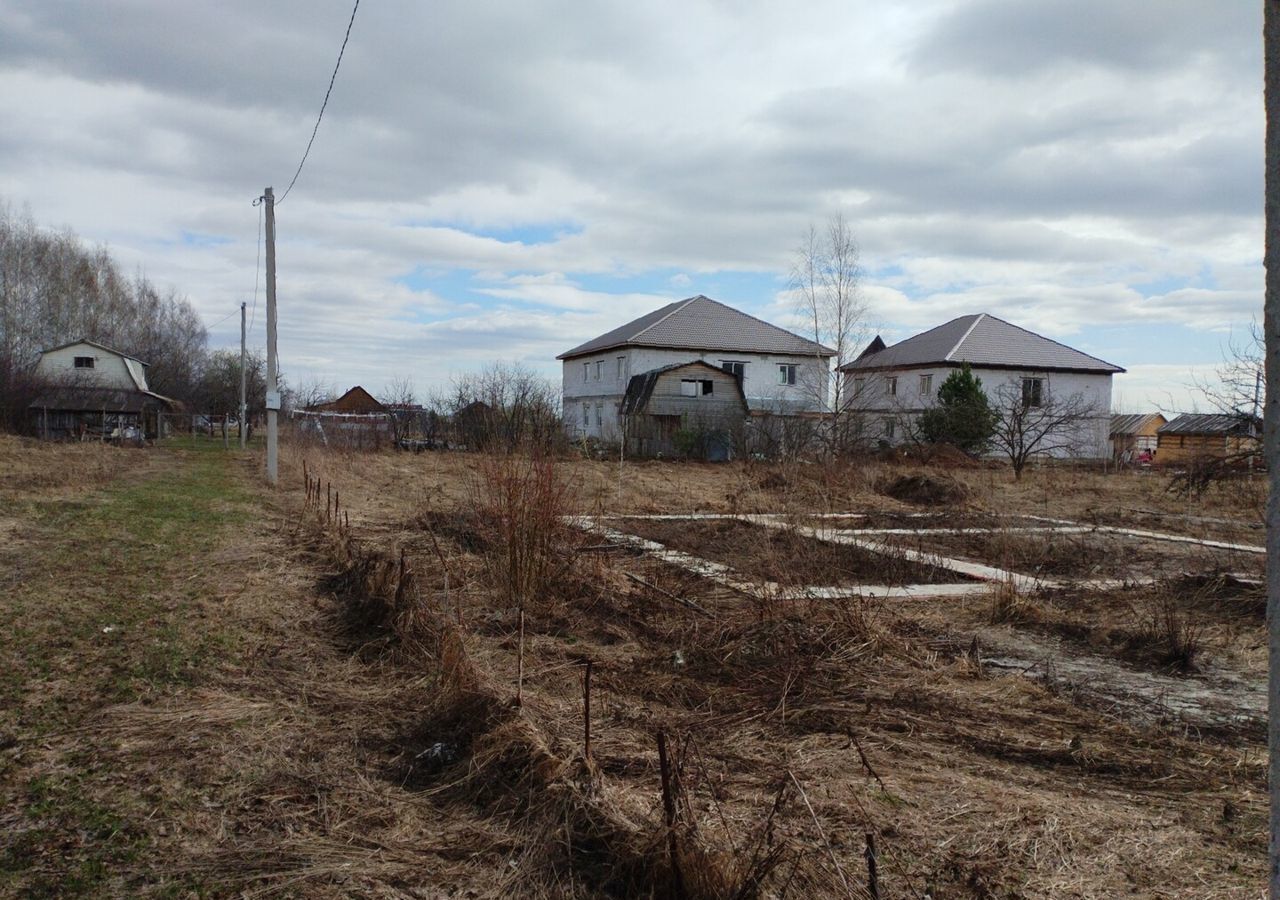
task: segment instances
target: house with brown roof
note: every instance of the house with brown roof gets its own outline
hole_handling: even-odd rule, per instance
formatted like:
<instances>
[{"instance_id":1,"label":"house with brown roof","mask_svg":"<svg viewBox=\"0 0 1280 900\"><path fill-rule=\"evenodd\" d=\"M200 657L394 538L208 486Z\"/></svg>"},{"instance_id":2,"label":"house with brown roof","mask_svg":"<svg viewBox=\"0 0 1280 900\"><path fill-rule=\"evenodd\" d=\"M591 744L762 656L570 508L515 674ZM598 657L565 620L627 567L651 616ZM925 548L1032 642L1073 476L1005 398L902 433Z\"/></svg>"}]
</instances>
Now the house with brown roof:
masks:
<instances>
[{"instance_id":1,"label":"house with brown roof","mask_svg":"<svg viewBox=\"0 0 1280 900\"><path fill-rule=\"evenodd\" d=\"M889 346L878 336L858 358L840 367L845 379L844 392L849 408L865 421L864 435L894 446L911 438L918 415L937 402L937 392L949 374L967 364L980 380L993 408L1013 403L1036 408L1069 399L1089 413L1061 426L1067 433L1052 441L1051 455L1103 459L1110 454L1110 413L1113 376L1125 369L988 314L965 315Z\"/></svg>"},{"instance_id":2,"label":"house with brown roof","mask_svg":"<svg viewBox=\"0 0 1280 900\"><path fill-rule=\"evenodd\" d=\"M563 362L562 398L564 419L573 434L611 440L621 439L624 399L634 377L697 361L732 375L741 382L743 395L750 411L791 415L825 410L832 349L699 294L660 308L560 354L557 358Z\"/></svg>"}]
</instances>

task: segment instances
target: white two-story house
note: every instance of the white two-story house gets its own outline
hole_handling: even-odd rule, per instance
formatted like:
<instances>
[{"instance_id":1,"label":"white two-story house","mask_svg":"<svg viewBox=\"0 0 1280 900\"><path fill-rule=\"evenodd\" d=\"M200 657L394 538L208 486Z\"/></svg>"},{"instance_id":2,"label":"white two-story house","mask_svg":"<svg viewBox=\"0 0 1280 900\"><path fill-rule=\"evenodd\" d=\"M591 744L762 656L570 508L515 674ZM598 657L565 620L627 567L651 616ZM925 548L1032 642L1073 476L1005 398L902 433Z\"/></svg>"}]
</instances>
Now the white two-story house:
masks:
<instances>
[{"instance_id":1,"label":"white two-story house","mask_svg":"<svg viewBox=\"0 0 1280 900\"><path fill-rule=\"evenodd\" d=\"M894 445L913 437L913 424L923 410L935 404L943 381L966 362L981 382L993 410L1015 403L1037 408L1052 403L1068 403L1086 413L1065 425L1071 432L1069 440L1052 442L1058 445L1052 455L1092 459L1106 458L1109 454L1112 377L1125 369L985 313L960 317L889 346L878 336L860 356L840 368L849 410L865 420L864 435Z\"/></svg>"},{"instance_id":2,"label":"white two-story house","mask_svg":"<svg viewBox=\"0 0 1280 900\"><path fill-rule=\"evenodd\" d=\"M783 415L818 412L826 408L833 351L817 343L699 294L663 307L558 355L563 364L563 408L566 426L576 435L617 441L621 433L621 408L630 378L669 366L700 360L739 377L749 410ZM704 390L707 383L690 379L688 390Z\"/></svg>"}]
</instances>

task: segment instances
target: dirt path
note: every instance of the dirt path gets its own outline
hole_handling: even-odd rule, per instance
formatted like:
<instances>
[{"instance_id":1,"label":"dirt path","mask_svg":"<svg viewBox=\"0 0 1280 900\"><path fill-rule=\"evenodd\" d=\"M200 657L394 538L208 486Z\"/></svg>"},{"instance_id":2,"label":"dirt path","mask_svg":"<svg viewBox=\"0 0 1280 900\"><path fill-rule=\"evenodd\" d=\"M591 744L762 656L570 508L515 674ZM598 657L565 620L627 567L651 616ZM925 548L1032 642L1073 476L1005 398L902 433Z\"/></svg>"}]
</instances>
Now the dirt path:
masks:
<instances>
[{"instance_id":1,"label":"dirt path","mask_svg":"<svg viewBox=\"0 0 1280 900\"><path fill-rule=\"evenodd\" d=\"M1080 651L1052 637L1012 628L982 628L974 632L983 649L982 662L985 667L1020 674L1064 690L1138 724L1153 725L1180 722L1192 725L1248 730L1261 734L1265 727L1267 700L1265 680L1252 679L1219 667L1210 667L1195 676L1178 676L1134 668L1107 657Z\"/></svg>"},{"instance_id":2,"label":"dirt path","mask_svg":"<svg viewBox=\"0 0 1280 900\"><path fill-rule=\"evenodd\" d=\"M23 535L21 558L5 557L4 631L0 636L0 848L0 896L351 896L434 896L480 889L511 848L508 836L465 809L447 809L396 784L398 731L431 694L429 679L371 667L337 637L320 584L327 573L319 558L297 544L284 498L265 499L249 459L205 449L162 450L102 490L27 504L15 529Z\"/></svg>"}]
</instances>

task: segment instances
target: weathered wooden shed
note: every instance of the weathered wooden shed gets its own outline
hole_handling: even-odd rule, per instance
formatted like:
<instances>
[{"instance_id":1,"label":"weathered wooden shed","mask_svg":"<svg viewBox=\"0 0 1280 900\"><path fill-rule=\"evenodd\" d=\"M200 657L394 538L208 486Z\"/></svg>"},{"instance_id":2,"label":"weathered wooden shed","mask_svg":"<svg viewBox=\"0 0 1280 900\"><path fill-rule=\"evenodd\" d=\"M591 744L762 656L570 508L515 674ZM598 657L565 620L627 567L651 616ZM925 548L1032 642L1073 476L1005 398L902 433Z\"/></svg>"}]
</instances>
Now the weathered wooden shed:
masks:
<instances>
[{"instance_id":1,"label":"weathered wooden shed","mask_svg":"<svg viewBox=\"0 0 1280 900\"><path fill-rule=\"evenodd\" d=\"M1181 414L1158 429L1157 461L1162 464L1179 464L1205 458L1247 457L1261 452L1262 423L1260 419L1246 414Z\"/></svg>"},{"instance_id":2,"label":"weathered wooden shed","mask_svg":"<svg viewBox=\"0 0 1280 900\"><path fill-rule=\"evenodd\" d=\"M620 410L626 453L637 456L681 456L714 460L726 460L732 457L735 443L750 413L740 377L704 361L692 361L664 366L630 377Z\"/></svg>"},{"instance_id":3,"label":"weathered wooden shed","mask_svg":"<svg viewBox=\"0 0 1280 900\"><path fill-rule=\"evenodd\" d=\"M1111 416L1110 435L1113 459L1119 462L1129 462L1145 451L1155 454L1158 443L1158 430L1169 421L1161 414L1157 413L1116 414Z\"/></svg>"}]
</instances>

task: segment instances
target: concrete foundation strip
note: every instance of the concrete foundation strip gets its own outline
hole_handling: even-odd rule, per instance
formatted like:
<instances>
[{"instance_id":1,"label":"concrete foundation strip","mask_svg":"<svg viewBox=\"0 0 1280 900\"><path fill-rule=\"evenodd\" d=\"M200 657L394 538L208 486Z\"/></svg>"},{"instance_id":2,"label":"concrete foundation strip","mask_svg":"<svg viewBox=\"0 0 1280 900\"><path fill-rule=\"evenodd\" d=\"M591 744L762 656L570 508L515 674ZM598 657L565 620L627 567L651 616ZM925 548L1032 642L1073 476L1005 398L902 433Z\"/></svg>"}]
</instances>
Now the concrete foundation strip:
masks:
<instances>
[{"instance_id":1,"label":"concrete foundation strip","mask_svg":"<svg viewBox=\"0 0 1280 900\"><path fill-rule=\"evenodd\" d=\"M592 517L571 517L570 524L615 543L634 547L656 558L745 595L767 599L780 600L872 598L877 599L919 599L952 597L981 593L989 590L989 585L973 582L946 584L824 586L785 587L775 582L743 580L741 574L728 566L669 548L662 544L601 525Z\"/></svg>"}]
</instances>

